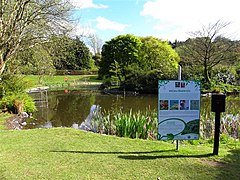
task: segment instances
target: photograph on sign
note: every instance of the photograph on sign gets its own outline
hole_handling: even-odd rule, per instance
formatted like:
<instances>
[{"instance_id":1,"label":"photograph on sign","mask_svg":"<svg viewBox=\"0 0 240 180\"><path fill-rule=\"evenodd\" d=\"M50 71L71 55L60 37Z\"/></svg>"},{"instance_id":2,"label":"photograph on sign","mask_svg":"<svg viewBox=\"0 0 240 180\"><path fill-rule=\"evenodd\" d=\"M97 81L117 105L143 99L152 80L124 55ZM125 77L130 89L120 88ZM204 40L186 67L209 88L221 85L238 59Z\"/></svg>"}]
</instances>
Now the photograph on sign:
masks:
<instances>
[{"instance_id":1,"label":"photograph on sign","mask_svg":"<svg viewBox=\"0 0 240 180\"><path fill-rule=\"evenodd\" d=\"M158 140L192 140L199 139L200 110L200 82L198 81L174 80L176 81L170 80L159 80L158 87Z\"/></svg>"},{"instance_id":2,"label":"photograph on sign","mask_svg":"<svg viewBox=\"0 0 240 180\"><path fill-rule=\"evenodd\" d=\"M170 100L170 110L178 110L179 108L179 101L177 100Z\"/></svg>"},{"instance_id":3,"label":"photograph on sign","mask_svg":"<svg viewBox=\"0 0 240 180\"><path fill-rule=\"evenodd\" d=\"M189 100L180 100L180 110L189 110Z\"/></svg>"},{"instance_id":4,"label":"photograph on sign","mask_svg":"<svg viewBox=\"0 0 240 180\"><path fill-rule=\"evenodd\" d=\"M168 100L160 100L160 110L168 110Z\"/></svg>"}]
</instances>

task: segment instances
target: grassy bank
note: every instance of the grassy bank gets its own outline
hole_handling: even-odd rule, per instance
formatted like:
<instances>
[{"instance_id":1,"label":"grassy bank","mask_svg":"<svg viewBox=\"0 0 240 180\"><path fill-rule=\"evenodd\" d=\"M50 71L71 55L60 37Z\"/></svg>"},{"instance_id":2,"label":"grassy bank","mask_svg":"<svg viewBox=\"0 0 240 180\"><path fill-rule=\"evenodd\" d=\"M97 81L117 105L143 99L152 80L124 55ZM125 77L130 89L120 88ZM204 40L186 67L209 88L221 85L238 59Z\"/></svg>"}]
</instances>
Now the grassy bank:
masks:
<instances>
[{"instance_id":1,"label":"grassy bank","mask_svg":"<svg viewBox=\"0 0 240 180\"><path fill-rule=\"evenodd\" d=\"M212 145L198 145L180 144L180 150L175 152L175 144L171 144L170 142L133 139L89 133L78 130L67 128L57 128L53 129L37 129L21 131L0 131L0 153L0 179L96 179L155 179L159 178L164 179L240 179L239 171L240 167L240 145L238 141L232 145L220 145L219 156L211 156L212 149Z\"/></svg>"},{"instance_id":2,"label":"grassy bank","mask_svg":"<svg viewBox=\"0 0 240 180\"><path fill-rule=\"evenodd\" d=\"M48 76L41 76L33 75L29 75L27 76L23 76L24 80L31 82L32 85L33 83L33 87L42 86L48 86L51 88L71 87L73 87L81 85L89 85L100 84L101 82L101 81L97 79L97 75L66 75Z\"/></svg>"}]
</instances>

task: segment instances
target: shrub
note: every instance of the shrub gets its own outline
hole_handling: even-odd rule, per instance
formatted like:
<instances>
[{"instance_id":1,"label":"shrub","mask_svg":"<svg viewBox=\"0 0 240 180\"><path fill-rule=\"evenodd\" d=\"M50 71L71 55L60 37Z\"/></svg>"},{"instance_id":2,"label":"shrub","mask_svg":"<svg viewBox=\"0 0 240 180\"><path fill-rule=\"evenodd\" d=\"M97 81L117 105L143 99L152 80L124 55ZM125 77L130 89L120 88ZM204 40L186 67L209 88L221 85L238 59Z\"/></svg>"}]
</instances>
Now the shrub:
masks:
<instances>
[{"instance_id":1,"label":"shrub","mask_svg":"<svg viewBox=\"0 0 240 180\"><path fill-rule=\"evenodd\" d=\"M32 85L28 82L24 81L22 76L17 76L10 73L6 73L2 75L0 83L0 94L1 98L0 103L0 108L12 113L19 113L23 111L28 112L32 112L36 111L36 107L33 99L26 93L26 89L28 89Z\"/></svg>"},{"instance_id":2,"label":"shrub","mask_svg":"<svg viewBox=\"0 0 240 180\"><path fill-rule=\"evenodd\" d=\"M26 93L9 93L3 97L0 102L0 107L1 109L5 109L10 112L13 113L21 113L19 112L24 111L28 113L37 111L36 110L36 107L34 102L32 98Z\"/></svg>"}]
</instances>

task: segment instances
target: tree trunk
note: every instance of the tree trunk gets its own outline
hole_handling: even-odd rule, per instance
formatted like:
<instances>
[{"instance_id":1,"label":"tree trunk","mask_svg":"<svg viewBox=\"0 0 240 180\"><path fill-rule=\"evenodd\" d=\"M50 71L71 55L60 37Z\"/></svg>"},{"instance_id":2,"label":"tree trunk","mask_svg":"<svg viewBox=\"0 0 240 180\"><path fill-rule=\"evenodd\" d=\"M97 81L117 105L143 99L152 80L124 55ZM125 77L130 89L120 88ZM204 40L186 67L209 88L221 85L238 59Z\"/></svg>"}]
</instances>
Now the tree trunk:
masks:
<instances>
[{"instance_id":1,"label":"tree trunk","mask_svg":"<svg viewBox=\"0 0 240 180\"><path fill-rule=\"evenodd\" d=\"M5 64L6 60L5 62L4 57L1 53L0 62L0 76L2 74L5 68Z\"/></svg>"},{"instance_id":2,"label":"tree trunk","mask_svg":"<svg viewBox=\"0 0 240 180\"><path fill-rule=\"evenodd\" d=\"M204 68L204 75L205 81L209 86L211 84L211 80L210 80L208 67L205 65Z\"/></svg>"},{"instance_id":3,"label":"tree trunk","mask_svg":"<svg viewBox=\"0 0 240 180\"><path fill-rule=\"evenodd\" d=\"M5 68L5 63L4 63L0 65L0 74L1 76Z\"/></svg>"}]
</instances>

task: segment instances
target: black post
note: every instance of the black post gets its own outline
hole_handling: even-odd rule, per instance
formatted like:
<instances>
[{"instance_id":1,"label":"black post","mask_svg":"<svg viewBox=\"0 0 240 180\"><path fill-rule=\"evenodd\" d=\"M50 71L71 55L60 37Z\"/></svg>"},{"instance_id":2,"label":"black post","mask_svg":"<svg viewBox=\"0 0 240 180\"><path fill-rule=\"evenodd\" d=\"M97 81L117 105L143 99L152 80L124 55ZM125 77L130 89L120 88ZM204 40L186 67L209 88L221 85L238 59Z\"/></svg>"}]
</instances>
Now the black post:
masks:
<instances>
[{"instance_id":1,"label":"black post","mask_svg":"<svg viewBox=\"0 0 240 180\"><path fill-rule=\"evenodd\" d=\"M213 155L218 155L219 145L220 126L220 116L221 112L225 112L225 100L226 96L223 94L212 94L212 101L211 108L212 112L215 112L215 125L214 142Z\"/></svg>"},{"instance_id":2,"label":"black post","mask_svg":"<svg viewBox=\"0 0 240 180\"><path fill-rule=\"evenodd\" d=\"M215 112L215 127L214 142L213 155L218 155L219 146L219 142L220 128L220 112Z\"/></svg>"}]
</instances>

